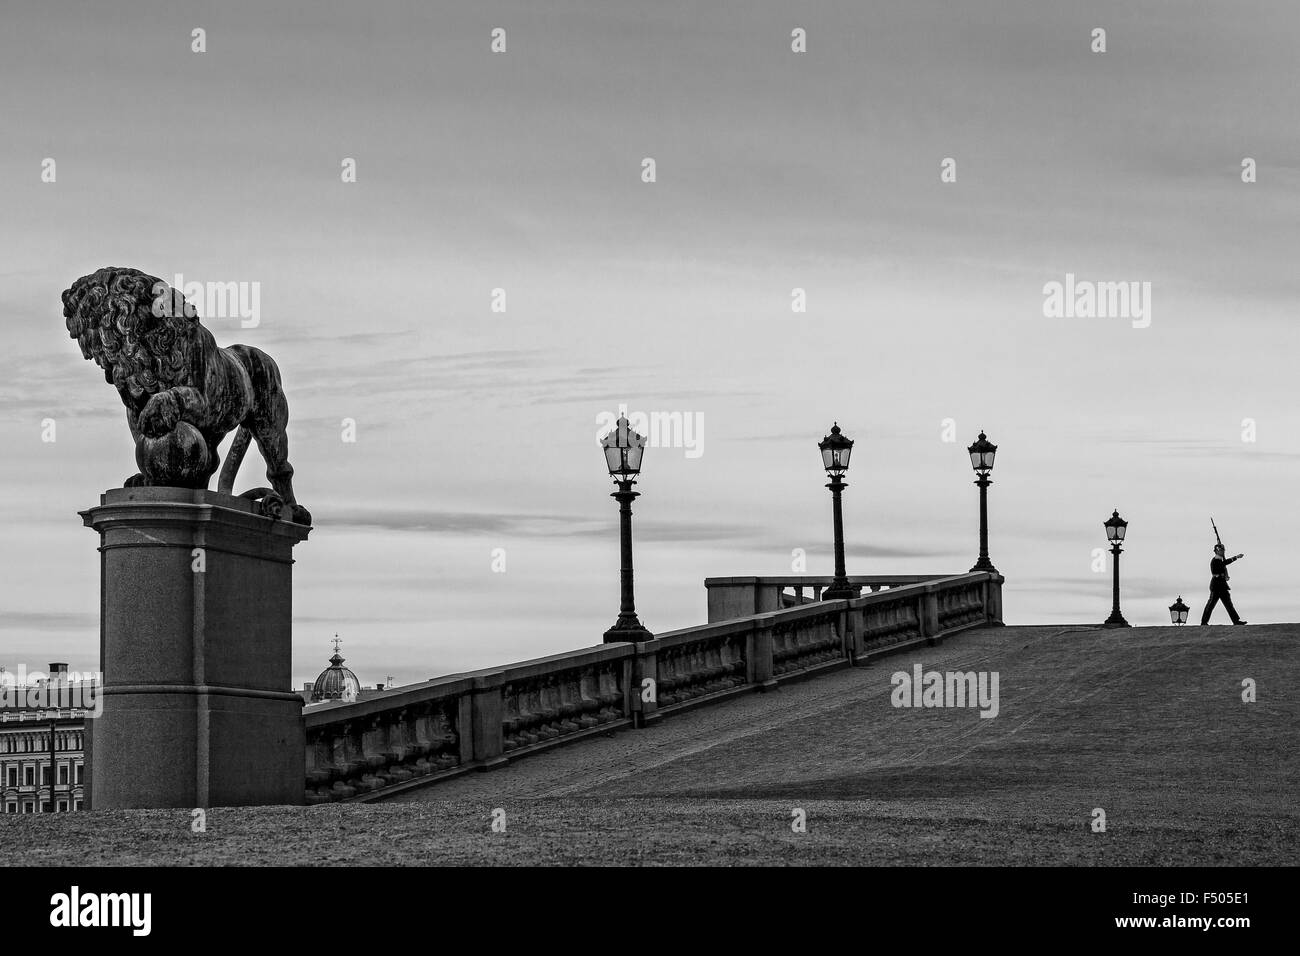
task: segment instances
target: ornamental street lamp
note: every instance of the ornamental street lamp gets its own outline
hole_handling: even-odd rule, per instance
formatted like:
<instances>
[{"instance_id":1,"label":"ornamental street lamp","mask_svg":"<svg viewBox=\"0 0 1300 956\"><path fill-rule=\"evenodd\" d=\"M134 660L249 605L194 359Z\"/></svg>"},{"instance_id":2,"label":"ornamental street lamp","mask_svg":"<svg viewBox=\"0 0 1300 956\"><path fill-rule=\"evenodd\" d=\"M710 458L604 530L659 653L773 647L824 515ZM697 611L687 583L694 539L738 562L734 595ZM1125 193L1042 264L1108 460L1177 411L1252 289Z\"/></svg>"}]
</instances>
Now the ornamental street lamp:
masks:
<instances>
[{"instance_id":1,"label":"ornamental street lamp","mask_svg":"<svg viewBox=\"0 0 1300 956\"><path fill-rule=\"evenodd\" d=\"M632 501L640 495L632 489L639 474L646 440L630 428L627 418L621 415L614 429L601 440L608 470L619 490L610 494L620 503L621 567L621 595L620 610L615 625L604 633L604 643L648 641L654 636L640 623L635 610L634 597L632 544L631 533Z\"/></svg>"},{"instance_id":2,"label":"ornamental street lamp","mask_svg":"<svg viewBox=\"0 0 1300 956\"><path fill-rule=\"evenodd\" d=\"M968 447L971 463L977 475L975 483L980 488L980 546L979 557L971 572L981 571L998 573L988 556L987 488L991 483L989 475L993 467L997 446L988 441L986 435L981 431L977 441Z\"/></svg>"},{"instance_id":3,"label":"ornamental street lamp","mask_svg":"<svg viewBox=\"0 0 1300 956\"><path fill-rule=\"evenodd\" d=\"M851 585L848 580L845 567L841 494L846 484L842 478L847 470L854 442L841 434L838 424L834 423L830 433L818 445L821 452L824 468L831 481L825 486L832 491L833 503L834 542L835 554L835 572L831 585L821 593L824 601L860 597L860 588Z\"/></svg>"},{"instance_id":4,"label":"ornamental street lamp","mask_svg":"<svg viewBox=\"0 0 1300 956\"><path fill-rule=\"evenodd\" d=\"M1130 626L1120 612L1119 589L1119 556L1122 551L1121 545L1125 538L1126 529L1128 522L1121 518L1115 509L1111 518L1104 522L1108 540L1110 541L1113 558L1113 605L1110 617L1104 622L1104 626L1111 627L1126 627Z\"/></svg>"},{"instance_id":5,"label":"ornamental street lamp","mask_svg":"<svg viewBox=\"0 0 1300 956\"><path fill-rule=\"evenodd\" d=\"M1169 609L1171 616L1171 623L1175 625L1185 625L1188 617L1189 608L1179 596L1174 604L1170 605Z\"/></svg>"}]
</instances>

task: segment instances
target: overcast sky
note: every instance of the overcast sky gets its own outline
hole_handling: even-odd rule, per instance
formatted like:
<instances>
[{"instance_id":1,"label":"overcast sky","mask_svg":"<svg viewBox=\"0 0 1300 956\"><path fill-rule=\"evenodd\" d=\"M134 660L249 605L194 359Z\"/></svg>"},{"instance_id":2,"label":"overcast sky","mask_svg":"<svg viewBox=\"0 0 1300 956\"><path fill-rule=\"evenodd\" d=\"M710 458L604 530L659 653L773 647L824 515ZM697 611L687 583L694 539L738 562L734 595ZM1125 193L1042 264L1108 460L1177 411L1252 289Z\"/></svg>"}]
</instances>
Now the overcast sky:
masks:
<instances>
[{"instance_id":1,"label":"overcast sky","mask_svg":"<svg viewBox=\"0 0 1300 956\"><path fill-rule=\"evenodd\" d=\"M635 516L638 610L655 632L705 621L705 576L790 571L793 548L806 550L809 573L830 573L830 502L815 445L836 419L857 443L844 504L850 573L964 572L976 559L977 497L964 448L983 427L1000 448L990 499L992 558L1005 575L1007 623L1100 622L1109 612L1109 568L1092 570L1112 508L1132 522L1123 564L1124 612L1134 624L1168 623L1166 608L1180 593L1198 614L1206 594L1212 513L1233 553L1236 605L1251 622L1300 619L1295 563L1300 417L1296 412L1300 227L1300 8L1291 3L602 2L134 3L129 17L114 5L12 2L0 37L0 200L2 208L0 415L0 664L98 666L98 543L76 514L135 470L119 399L66 336L58 296L75 279L104 265L132 266L168 279L261 283L260 325L204 316L220 344L256 344L277 358L289 397L295 486L317 527L295 554L294 676L300 684L324 667L335 632L362 682L406 681L595 644L618 612L617 509L595 440L598 417L619 407L703 419L702 449L649 448ZM1043 286L1072 272L1080 280L1151 282L1150 326L1119 318L1045 318ZM236 490L263 483L260 456L249 454ZM506 30L506 53L489 51L492 28ZM207 53L191 52L193 28L206 29ZM795 27L807 30L807 53L790 51ZM1106 29L1106 53L1091 53L1093 28ZM1256 160L1258 182L1242 183L1243 158ZM806 290L807 312L792 313L792 288ZM341 182L343 159L356 159L357 182ZM941 161L951 157L957 182L940 182ZM56 182L41 182L43 159L56 160ZM506 313L490 311L495 288L506 290ZM492 572L494 548L505 548L506 573ZM41 441L45 418L57 421L57 441ZM356 420L356 442L342 441L342 420ZM641 181L644 158L655 159L656 182Z\"/></svg>"}]
</instances>

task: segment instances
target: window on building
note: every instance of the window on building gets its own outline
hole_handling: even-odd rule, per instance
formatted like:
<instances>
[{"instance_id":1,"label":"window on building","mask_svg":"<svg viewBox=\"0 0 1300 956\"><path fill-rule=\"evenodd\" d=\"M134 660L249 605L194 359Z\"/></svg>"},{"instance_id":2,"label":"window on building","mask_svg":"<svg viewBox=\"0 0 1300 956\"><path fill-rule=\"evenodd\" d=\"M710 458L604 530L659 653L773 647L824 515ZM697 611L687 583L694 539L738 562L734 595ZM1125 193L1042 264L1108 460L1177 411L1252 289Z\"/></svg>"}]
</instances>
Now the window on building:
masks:
<instances>
[{"instance_id":1,"label":"window on building","mask_svg":"<svg viewBox=\"0 0 1300 956\"><path fill-rule=\"evenodd\" d=\"M74 799L73 804L73 810L78 811L82 810L82 806L83 802L79 799Z\"/></svg>"},{"instance_id":2,"label":"window on building","mask_svg":"<svg viewBox=\"0 0 1300 956\"><path fill-rule=\"evenodd\" d=\"M84 765L79 763L75 767L75 783L80 786L83 782L83 777Z\"/></svg>"},{"instance_id":3,"label":"window on building","mask_svg":"<svg viewBox=\"0 0 1300 956\"><path fill-rule=\"evenodd\" d=\"M51 804L47 801L41 801L41 808L40 812L47 814L51 812Z\"/></svg>"},{"instance_id":4,"label":"window on building","mask_svg":"<svg viewBox=\"0 0 1300 956\"><path fill-rule=\"evenodd\" d=\"M65 800L61 800L57 802L58 812L68 812L68 802Z\"/></svg>"},{"instance_id":5,"label":"window on building","mask_svg":"<svg viewBox=\"0 0 1300 956\"><path fill-rule=\"evenodd\" d=\"M58 785L67 785L69 780L68 773L68 766L65 764L59 766L58 771Z\"/></svg>"},{"instance_id":6,"label":"window on building","mask_svg":"<svg viewBox=\"0 0 1300 956\"><path fill-rule=\"evenodd\" d=\"M35 805L32 801L24 801L22 805L22 813L27 814L33 813Z\"/></svg>"},{"instance_id":7,"label":"window on building","mask_svg":"<svg viewBox=\"0 0 1300 956\"><path fill-rule=\"evenodd\" d=\"M24 769L24 786L35 786L35 770L33 766L26 766Z\"/></svg>"},{"instance_id":8,"label":"window on building","mask_svg":"<svg viewBox=\"0 0 1300 956\"><path fill-rule=\"evenodd\" d=\"M42 786L48 786L50 782L50 768L48 764L40 766L40 778Z\"/></svg>"},{"instance_id":9,"label":"window on building","mask_svg":"<svg viewBox=\"0 0 1300 956\"><path fill-rule=\"evenodd\" d=\"M7 786L12 787L18 787L18 768L15 764L7 768Z\"/></svg>"},{"instance_id":10,"label":"window on building","mask_svg":"<svg viewBox=\"0 0 1300 956\"><path fill-rule=\"evenodd\" d=\"M6 805L6 813L14 814L18 812L18 806L16 802L8 802Z\"/></svg>"}]
</instances>

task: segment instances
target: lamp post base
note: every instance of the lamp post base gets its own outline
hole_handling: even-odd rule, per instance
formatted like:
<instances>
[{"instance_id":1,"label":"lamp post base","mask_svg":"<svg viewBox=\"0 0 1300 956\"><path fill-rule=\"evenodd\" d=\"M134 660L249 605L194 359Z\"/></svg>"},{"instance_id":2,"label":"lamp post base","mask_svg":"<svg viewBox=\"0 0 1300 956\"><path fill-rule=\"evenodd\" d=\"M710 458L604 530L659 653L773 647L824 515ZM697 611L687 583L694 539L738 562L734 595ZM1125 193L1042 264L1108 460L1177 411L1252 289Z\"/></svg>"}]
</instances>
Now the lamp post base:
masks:
<instances>
[{"instance_id":1,"label":"lamp post base","mask_svg":"<svg viewBox=\"0 0 1300 956\"><path fill-rule=\"evenodd\" d=\"M603 634L603 643L642 642L652 640L654 635L637 621L626 622L620 621Z\"/></svg>"},{"instance_id":2,"label":"lamp post base","mask_svg":"<svg viewBox=\"0 0 1300 956\"><path fill-rule=\"evenodd\" d=\"M987 572L996 574L1000 573L988 559L980 559L970 570L970 572Z\"/></svg>"},{"instance_id":3,"label":"lamp post base","mask_svg":"<svg viewBox=\"0 0 1300 956\"><path fill-rule=\"evenodd\" d=\"M1131 625L1118 612L1114 612L1102 625L1104 627L1130 627Z\"/></svg>"},{"instance_id":4,"label":"lamp post base","mask_svg":"<svg viewBox=\"0 0 1300 956\"><path fill-rule=\"evenodd\" d=\"M861 596L861 588L847 584L833 583L824 590L821 595L822 600L830 600L853 599Z\"/></svg>"}]
</instances>

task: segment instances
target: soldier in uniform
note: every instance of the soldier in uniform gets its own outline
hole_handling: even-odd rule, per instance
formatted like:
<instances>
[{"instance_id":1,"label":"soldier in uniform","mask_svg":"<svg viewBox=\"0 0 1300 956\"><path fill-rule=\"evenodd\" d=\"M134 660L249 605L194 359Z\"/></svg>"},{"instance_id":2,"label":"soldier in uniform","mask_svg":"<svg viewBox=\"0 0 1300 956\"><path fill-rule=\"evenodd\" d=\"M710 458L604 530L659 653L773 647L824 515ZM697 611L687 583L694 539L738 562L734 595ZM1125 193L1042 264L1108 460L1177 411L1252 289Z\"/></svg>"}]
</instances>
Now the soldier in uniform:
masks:
<instances>
[{"instance_id":1,"label":"soldier in uniform","mask_svg":"<svg viewBox=\"0 0 1300 956\"><path fill-rule=\"evenodd\" d=\"M1225 547L1220 543L1214 547L1214 556L1210 563L1211 576L1210 587L1210 596L1204 609L1201 621L1202 626L1206 626L1217 603L1222 602L1234 625L1246 625L1246 621L1240 619L1230 598L1227 566L1245 555L1239 554L1229 558L1225 557Z\"/></svg>"}]
</instances>

